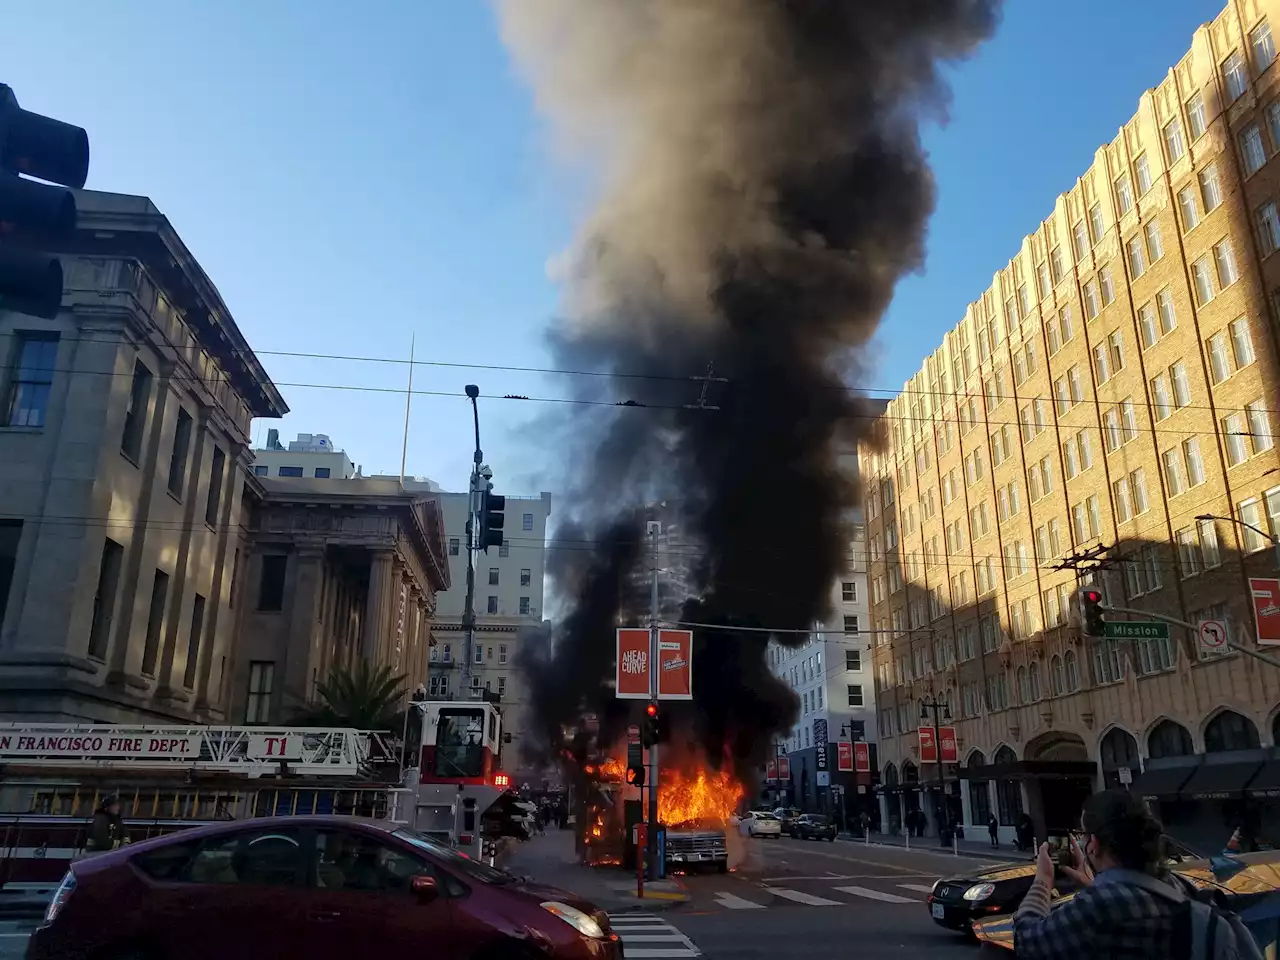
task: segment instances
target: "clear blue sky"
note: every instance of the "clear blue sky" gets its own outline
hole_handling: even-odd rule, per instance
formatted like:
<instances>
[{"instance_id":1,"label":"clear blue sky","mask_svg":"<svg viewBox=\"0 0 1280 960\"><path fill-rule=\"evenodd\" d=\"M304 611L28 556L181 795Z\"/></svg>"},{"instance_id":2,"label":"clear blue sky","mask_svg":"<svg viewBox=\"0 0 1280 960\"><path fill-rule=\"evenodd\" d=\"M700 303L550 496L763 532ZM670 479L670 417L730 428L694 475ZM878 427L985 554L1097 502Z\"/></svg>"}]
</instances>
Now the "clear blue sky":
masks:
<instances>
[{"instance_id":1,"label":"clear blue sky","mask_svg":"<svg viewBox=\"0 0 1280 960\"><path fill-rule=\"evenodd\" d=\"M399 472L404 396L295 386L310 383L403 389L406 366L283 357L266 350L406 359L413 334L419 360L545 366L541 335L559 301L545 264L568 243L582 199L548 161L541 126L511 68L485 0L389 0L361 6L329 0L229 0L201 4L154 0L45 0L4 5L0 81L12 84L24 106L87 127L92 147L91 188L149 195L168 216L216 284L293 410L277 425L287 440L297 432L326 432L369 472ZM1224 0L1012 0L997 39L955 73L952 124L926 132L941 191L925 274L904 280L884 327L870 388L897 389L981 290L1089 161L1189 44L1193 29L1219 12ZM470 463L470 415L463 398L425 396L414 399L407 470L462 489ZM491 399L481 406L486 454L505 493L536 493L542 457L532 425L535 405ZM505 372L418 367L414 389L459 393L468 381L493 394L566 395L563 379Z\"/></svg>"}]
</instances>

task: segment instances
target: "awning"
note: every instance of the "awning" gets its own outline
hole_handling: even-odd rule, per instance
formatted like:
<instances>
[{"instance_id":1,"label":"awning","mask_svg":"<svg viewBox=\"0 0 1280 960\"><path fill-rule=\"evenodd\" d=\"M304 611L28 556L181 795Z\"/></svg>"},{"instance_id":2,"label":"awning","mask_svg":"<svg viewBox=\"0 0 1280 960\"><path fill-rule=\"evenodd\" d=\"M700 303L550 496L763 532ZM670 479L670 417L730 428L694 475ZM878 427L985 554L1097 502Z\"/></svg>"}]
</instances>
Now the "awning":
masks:
<instances>
[{"instance_id":1,"label":"awning","mask_svg":"<svg viewBox=\"0 0 1280 960\"><path fill-rule=\"evenodd\" d=\"M1280 757L1266 761L1259 772L1248 784L1245 791L1246 795L1256 797L1280 797Z\"/></svg>"},{"instance_id":2,"label":"awning","mask_svg":"<svg viewBox=\"0 0 1280 960\"><path fill-rule=\"evenodd\" d=\"M1218 764L1204 763L1196 767L1190 779L1186 781L1179 793L1180 798L1196 800L1213 799L1226 799L1242 795L1245 788L1258 772L1263 763L1259 759Z\"/></svg>"},{"instance_id":3,"label":"awning","mask_svg":"<svg viewBox=\"0 0 1280 960\"><path fill-rule=\"evenodd\" d=\"M1182 787L1198 767L1193 764L1176 766L1149 768L1138 776L1129 788L1134 795L1156 799L1173 799L1177 797Z\"/></svg>"},{"instance_id":4,"label":"awning","mask_svg":"<svg viewBox=\"0 0 1280 960\"><path fill-rule=\"evenodd\" d=\"M1096 764L1091 761L1018 761L1011 763L969 766L963 769L962 776L966 779L977 781L1042 779L1068 779L1093 778L1096 774Z\"/></svg>"}]
</instances>

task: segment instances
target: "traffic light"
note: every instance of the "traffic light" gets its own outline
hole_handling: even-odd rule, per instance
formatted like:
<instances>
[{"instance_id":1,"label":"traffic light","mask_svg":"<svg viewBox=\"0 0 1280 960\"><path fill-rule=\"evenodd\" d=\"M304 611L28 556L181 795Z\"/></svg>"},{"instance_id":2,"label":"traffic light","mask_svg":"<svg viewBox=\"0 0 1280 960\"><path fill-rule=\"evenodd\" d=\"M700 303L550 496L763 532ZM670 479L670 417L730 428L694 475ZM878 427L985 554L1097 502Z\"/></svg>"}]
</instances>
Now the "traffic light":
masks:
<instances>
[{"instance_id":1,"label":"traffic light","mask_svg":"<svg viewBox=\"0 0 1280 960\"><path fill-rule=\"evenodd\" d=\"M1095 637L1102 637L1105 632L1105 621L1102 608L1103 597L1100 591L1087 589L1081 592L1081 608L1083 632L1086 636Z\"/></svg>"},{"instance_id":2,"label":"traffic light","mask_svg":"<svg viewBox=\"0 0 1280 960\"><path fill-rule=\"evenodd\" d=\"M39 245L62 241L73 236L76 224L75 195L59 186L81 188L86 181L89 163L88 135L84 129L21 109L11 88L0 83L0 307L48 319L55 318L61 306L63 275L59 259L39 251Z\"/></svg>"},{"instance_id":3,"label":"traffic light","mask_svg":"<svg viewBox=\"0 0 1280 960\"><path fill-rule=\"evenodd\" d=\"M659 715L658 704L651 702L646 705L644 718L641 724L641 745L647 748L651 747L660 742L661 722Z\"/></svg>"},{"instance_id":4,"label":"traffic light","mask_svg":"<svg viewBox=\"0 0 1280 960\"><path fill-rule=\"evenodd\" d=\"M501 546L503 539L505 496L493 494L490 483L480 494L480 529L477 547L486 552L490 546Z\"/></svg>"},{"instance_id":5,"label":"traffic light","mask_svg":"<svg viewBox=\"0 0 1280 960\"><path fill-rule=\"evenodd\" d=\"M627 784L639 787L644 785L645 781L645 767L641 764L636 764L628 767L626 771L626 780Z\"/></svg>"}]
</instances>

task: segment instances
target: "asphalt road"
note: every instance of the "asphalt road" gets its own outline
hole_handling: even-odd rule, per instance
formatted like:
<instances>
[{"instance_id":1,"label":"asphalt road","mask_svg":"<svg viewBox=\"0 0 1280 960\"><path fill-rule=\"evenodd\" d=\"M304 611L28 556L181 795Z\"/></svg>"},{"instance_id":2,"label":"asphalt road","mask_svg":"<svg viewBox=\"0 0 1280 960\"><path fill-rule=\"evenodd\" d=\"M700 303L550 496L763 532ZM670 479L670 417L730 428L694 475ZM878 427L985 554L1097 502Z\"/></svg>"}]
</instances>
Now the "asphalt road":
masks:
<instances>
[{"instance_id":1,"label":"asphalt road","mask_svg":"<svg viewBox=\"0 0 1280 960\"><path fill-rule=\"evenodd\" d=\"M822 960L855 956L869 960L927 954L930 960L994 960L1007 954L993 948L981 948L961 936L934 925L924 901L936 878L990 868L994 862L937 852L872 846L846 841L827 842L784 839L746 840L747 857L741 866L730 875L696 874L682 878L692 897L691 902L662 915L663 920L686 938L704 957ZM644 955L642 943L626 944L628 957Z\"/></svg>"}]
</instances>

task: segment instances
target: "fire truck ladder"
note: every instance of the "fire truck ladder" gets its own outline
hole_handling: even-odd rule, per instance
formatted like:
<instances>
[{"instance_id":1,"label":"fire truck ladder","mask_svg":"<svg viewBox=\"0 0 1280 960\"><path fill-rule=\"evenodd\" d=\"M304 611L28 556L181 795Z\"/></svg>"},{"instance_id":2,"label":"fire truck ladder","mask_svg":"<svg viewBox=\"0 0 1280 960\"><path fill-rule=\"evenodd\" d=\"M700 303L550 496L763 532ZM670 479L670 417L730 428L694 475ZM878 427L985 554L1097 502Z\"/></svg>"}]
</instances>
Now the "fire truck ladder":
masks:
<instances>
[{"instance_id":1,"label":"fire truck ladder","mask_svg":"<svg viewBox=\"0 0 1280 960\"><path fill-rule=\"evenodd\" d=\"M252 778L279 772L283 761L291 774L342 777L357 777L367 772L371 761L394 755L380 734L351 728L115 725L77 725L0 723L0 763L57 767L97 766L132 770L190 768L239 774Z\"/></svg>"}]
</instances>

